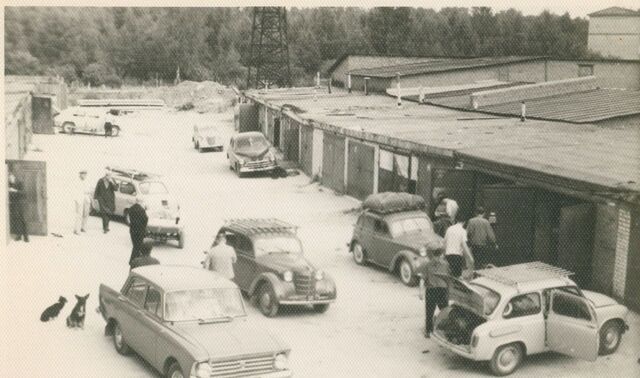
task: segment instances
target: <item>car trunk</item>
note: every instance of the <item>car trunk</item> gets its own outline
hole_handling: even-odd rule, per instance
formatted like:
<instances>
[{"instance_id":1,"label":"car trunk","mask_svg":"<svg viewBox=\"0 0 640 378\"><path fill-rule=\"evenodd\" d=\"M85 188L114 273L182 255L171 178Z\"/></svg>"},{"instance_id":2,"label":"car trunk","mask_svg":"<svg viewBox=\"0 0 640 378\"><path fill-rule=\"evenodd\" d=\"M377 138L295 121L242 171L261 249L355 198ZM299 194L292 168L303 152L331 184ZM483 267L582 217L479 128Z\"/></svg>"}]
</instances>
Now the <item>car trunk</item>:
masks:
<instances>
[{"instance_id":1,"label":"car trunk","mask_svg":"<svg viewBox=\"0 0 640 378\"><path fill-rule=\"evenodd\" d=\"M475 328L484 323L487 320L467 308L454 304L444 310L438 317L436 324L435 331L436 335L446 340L452 344L465 347L469 346L471 343L472 334Z\"/></svg>"}]
</instances>

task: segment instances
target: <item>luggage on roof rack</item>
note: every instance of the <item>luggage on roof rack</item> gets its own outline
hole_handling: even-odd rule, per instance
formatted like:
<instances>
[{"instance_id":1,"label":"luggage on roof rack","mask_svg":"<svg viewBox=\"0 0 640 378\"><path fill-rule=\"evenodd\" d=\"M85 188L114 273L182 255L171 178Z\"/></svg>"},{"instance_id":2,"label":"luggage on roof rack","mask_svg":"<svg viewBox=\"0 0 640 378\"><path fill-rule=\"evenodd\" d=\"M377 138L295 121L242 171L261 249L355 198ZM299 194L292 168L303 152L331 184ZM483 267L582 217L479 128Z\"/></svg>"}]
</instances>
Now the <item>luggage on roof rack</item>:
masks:
<instances>
[{"instance_id":1,"label":"luggage on roof rack","mask_svg":"<svg viewBox=\"0 0 640 378\"><path fill-rule=\"evenodd\" d=\"M362 204L363 209L382 214L387 214L396 212L418 210L423 210L427 207L424 198L418 195L401 192L384 192L368 196Z\"/></svg>"},{"instance_id":2,"label":"luggage on roof rack","mask_svg":"<svg viewBox=\"0 0 640 378\"><path fill-rule=\"evenodd\" d=\"M231 228L241 231L247 234L279 233L295 233L298 227L292 224L273 218L243 218L239 219L230 219L225 221L225 226Z\"/></svg>"},{"instance_id":3,"label":"luggage on roof rack","mask_svg":"<svg viewBox=\"0 0 640 378\"><path fill-rule=\"evenodd\" d=\"M157 177L159 176L151 173L144 172L133 169L115 167L111 167L110 170L116 174L123 175L135 180L141 181L150 178Z\"/></svg>"}]
</instances>

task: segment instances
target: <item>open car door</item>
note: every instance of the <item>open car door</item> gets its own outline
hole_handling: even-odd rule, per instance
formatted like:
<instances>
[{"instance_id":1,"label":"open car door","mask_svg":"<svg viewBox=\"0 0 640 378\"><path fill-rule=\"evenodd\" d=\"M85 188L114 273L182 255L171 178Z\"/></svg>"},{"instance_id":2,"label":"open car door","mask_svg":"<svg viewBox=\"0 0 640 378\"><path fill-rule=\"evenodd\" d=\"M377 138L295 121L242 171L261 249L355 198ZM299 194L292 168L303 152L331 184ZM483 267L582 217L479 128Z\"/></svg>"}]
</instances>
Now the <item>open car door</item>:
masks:
<instances>
[{"instance_id":1,"label":"open car door","mask_svg":"<svg viewBox=\"0 0 640 378\"><path fill-rule=\"evenodd\" d=\"M598 355L599 345L599 331L595 312L591 304L586 298L563 291L554 290L551 295L551 303L546 322L546 339L548 347L556 352L590 361L595 361Z\"/></svg>"}]
</instances>

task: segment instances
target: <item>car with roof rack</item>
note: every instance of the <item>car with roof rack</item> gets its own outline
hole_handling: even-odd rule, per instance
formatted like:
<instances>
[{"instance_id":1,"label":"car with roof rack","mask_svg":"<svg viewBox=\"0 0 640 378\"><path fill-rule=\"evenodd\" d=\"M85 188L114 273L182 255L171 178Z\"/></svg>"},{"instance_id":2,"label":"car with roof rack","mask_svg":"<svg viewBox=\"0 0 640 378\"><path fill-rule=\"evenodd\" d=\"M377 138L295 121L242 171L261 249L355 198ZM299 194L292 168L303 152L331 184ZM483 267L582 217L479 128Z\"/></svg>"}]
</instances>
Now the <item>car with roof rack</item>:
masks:
<instances>
[{"instance_id":1,"label":"car with roof rack","mask_svg":"<svg viewBox=\"0 0 640 378\"><path fill-rule=\"evenodd\" d=\"M136 198L141 198L145 205L148 218L147 237L163 242L170 240L176 240L179 248L183 248L185 241L184 231L180 221L180 205L169 192L160 175L128 168L112 167L111 171L118 188L115 194L115 208L114 215L122 217L127 225L129 222L128 209L136 203Z\"/></svg>"},{"instance_id":2,"label":"car with roof rack","mask_svg":"<svg viewBox=\"0 0 640 378\"><path fill-rule=\"evenodd\" d=\"M612 354L618 349L624 332L628 329L627 317L629 310L606 295L582 289L570 278L572 272L541 262L531 262L511 266L487 268L475 272L475 278L468 282L462 281L449 276L443 276L448 282L449 306L436 317L433 338L439 345L456 354L475 361L488 361L493 374L501 376L508 375L517 369L525 356L551 351L591 361L597 360L598 355Z\"/></svg>"},{"instance_id":3,"label":"car with roof rack","mask_svg":"<svg viewBox=\"0 0 640 378\"><path fill-rule=\"evenodd\" d=\"M424 263L427 255L426 245L433 242L438 242L443 239L434 232L432 223L425 210L425 200L420 196L407 193L385 192L368 196L362 204L362 210L354 227L353 236L347 246L356 264L363 265L370 263L387 269L391 272L396 272L403 283L408 286L415 286L418 282L417 270Z\"/></svg>"},{"instance_id":4,"label":"car with roof rack","mask_svg":"<svg viewBox=\"0 0 640 378\"><path fill-rule=\"evenodd\" d=\"M312 307L315 312L324 313L336 299L336 287L332 278L322 270L318 269L304 256L301 242L297 235L297 226L277 219L234 219L228 221L218 232L225 232L227 243L236 250L237 260L233 266L236 284L251 297L253 302L265 316L272 317L277 315L279 308L283 305Z\"/></svg>"}]
</instances>

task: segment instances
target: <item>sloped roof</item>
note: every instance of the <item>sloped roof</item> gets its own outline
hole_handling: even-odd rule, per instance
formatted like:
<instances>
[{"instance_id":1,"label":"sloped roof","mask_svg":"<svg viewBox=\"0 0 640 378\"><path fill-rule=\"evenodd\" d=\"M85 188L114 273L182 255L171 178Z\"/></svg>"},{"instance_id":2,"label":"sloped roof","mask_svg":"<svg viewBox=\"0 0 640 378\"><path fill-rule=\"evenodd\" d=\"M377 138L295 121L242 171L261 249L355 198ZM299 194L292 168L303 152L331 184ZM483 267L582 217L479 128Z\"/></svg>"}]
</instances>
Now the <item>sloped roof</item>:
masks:
<instances>
[{"instance_id":1,"label":"sloped roof","mask_svg":"<svg viewBox=\"0 0 640 378\"><path fill-rule=\"evenodd\" d=\"M590 17L595 17L616 16L633 16L640 17L640 12L638 11L620 7L611 7L589 14Z\"/></svg>"}]
</instances>

